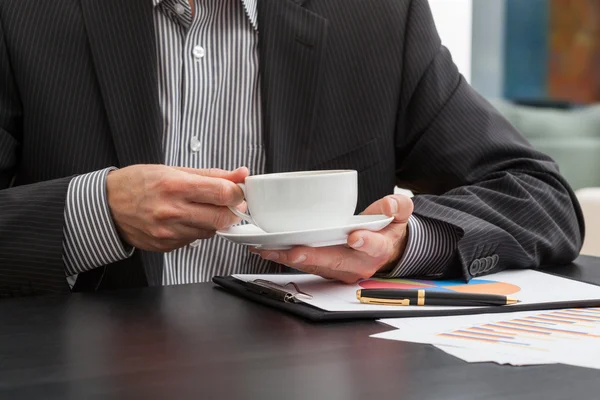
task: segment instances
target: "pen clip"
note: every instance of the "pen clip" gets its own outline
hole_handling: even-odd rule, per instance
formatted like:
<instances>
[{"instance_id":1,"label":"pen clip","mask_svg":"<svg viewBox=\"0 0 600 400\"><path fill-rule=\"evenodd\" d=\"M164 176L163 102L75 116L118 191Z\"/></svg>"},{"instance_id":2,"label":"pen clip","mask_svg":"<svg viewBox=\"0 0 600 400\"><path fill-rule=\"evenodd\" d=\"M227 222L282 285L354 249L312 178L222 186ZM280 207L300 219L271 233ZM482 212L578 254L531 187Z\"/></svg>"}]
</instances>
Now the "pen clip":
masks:
<instances>
[{"instance_id":1,"label":"pen clip","mask_svg":"<svg viewBox=\"0 0 600 400\"><path fill-rule=\"evenodd\" d=\"M288 303L293 302L295 303L304 300L308 300L312 299L312 295L306 293L300 290L299 286L294 282L289 282L284 285L280 285L264 279L256 279L247 283L250 285L255 285L266 290L267 291L262 291L258 294L265 294ZM289 290L290 285L295 291L295 293Z\"/></svg>"},{"instance_id":2,"label":"pen clip","mask_svg":"<svg viewBox=\"0 0 600 400\"><path fill-rule=\"evenodd\" d=\"M364 304L379 305L388 305L405 306L409 306L410 304L410 299L384 299L364 297L359 297L359 301Z\"/></svg>"}]
</instances>

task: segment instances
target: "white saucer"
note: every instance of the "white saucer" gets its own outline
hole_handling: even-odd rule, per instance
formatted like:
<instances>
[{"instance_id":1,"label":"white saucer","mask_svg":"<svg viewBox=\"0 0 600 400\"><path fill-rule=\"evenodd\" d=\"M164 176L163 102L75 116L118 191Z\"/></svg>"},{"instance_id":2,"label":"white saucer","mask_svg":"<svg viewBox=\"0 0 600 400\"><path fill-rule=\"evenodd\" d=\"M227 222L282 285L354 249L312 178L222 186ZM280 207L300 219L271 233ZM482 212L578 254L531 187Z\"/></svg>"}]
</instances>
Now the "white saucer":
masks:
<instances>
[{"instance_id":1,"label":"white saucer","mask_svg":"<svg viewBox=\"0 0 600 400\"><path fill-rule=\"evenodd\" d=\"M384 228L391 223L394 217L388 217L384 215L357 215L349 218L346 224L337 227L322 229L274 233L267 233L256 226L252 224L233 226L225 230L217 231L217 235L236 243L256 247L263 250L284 250L296 246L322 247L329 246L346 244L348 235L352 232L358 230L363 230L378 231Z\"/></svg>"}]
</instances>

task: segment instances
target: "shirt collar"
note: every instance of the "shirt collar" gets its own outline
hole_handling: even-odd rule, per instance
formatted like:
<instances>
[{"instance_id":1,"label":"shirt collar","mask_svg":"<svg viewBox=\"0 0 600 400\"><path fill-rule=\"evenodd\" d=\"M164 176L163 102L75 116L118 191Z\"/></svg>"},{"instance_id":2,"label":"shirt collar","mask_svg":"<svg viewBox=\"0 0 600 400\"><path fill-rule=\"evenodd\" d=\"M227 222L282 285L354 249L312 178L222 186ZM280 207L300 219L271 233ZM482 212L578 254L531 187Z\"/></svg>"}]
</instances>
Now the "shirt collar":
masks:
<instances>
[{"instance_id":1,"label":"shirt collar","mask_svg":"<svg viewBox=\"0 0 600 400\"><path fill-rule=\"evenodd\" d=\"M258 30L257 9L257 0L241 0L247 15L251 23L255 30ZM155 7L162 3L162 2L166 0L152 0L153 6Z\"/></svg>"}]
</instances>

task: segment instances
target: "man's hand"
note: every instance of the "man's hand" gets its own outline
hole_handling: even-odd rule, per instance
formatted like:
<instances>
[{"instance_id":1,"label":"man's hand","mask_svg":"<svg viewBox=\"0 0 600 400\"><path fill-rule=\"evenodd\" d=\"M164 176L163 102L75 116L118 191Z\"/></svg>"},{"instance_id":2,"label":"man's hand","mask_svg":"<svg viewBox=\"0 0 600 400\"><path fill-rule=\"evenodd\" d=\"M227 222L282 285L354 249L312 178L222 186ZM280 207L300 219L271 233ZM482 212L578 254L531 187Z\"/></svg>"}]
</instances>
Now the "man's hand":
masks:
<instances>
[{"instance_id":1,"label":"man's hand","mask_svg":"<svg viewBox=\"0 0 600 400\"><path fill-rule=\"evenodd\" d=\"M198 239L212 238L216 230L224 229L240 221L226 206L239 206L243 201L243 192L235 183L243 182L248 175L248 168L240 168L232 172L216 169L207 169L203 170L153 165L135 165L108 173L106 181L108 201L114 222L123 240L134 247L152 251L167 252L184 246Z\"/></svg>"},{"instance_id":2,"label":"man's hand","mask_svg":"<svg viewBox=\"0 0 600 400\"><path fill-rule=\"evenodd\" d=\"M379 272L383 272L392 268L398 263L405 250L408 237L407 232L407 226L408 220L413 211L413 204L410 198L400 195L392 195L379 200L368 207L362 214L383 214L394 217L394 221L388 226L379 232L374 232L363 230L354 232L348 236L347 246L337 246L318 248L298 247L285 251L263 251L251 250L265 258L311 274L319 275L326 278L336 279L348 283L353 283L361 279L368 278Z\"/></svg>"}]
</instances>

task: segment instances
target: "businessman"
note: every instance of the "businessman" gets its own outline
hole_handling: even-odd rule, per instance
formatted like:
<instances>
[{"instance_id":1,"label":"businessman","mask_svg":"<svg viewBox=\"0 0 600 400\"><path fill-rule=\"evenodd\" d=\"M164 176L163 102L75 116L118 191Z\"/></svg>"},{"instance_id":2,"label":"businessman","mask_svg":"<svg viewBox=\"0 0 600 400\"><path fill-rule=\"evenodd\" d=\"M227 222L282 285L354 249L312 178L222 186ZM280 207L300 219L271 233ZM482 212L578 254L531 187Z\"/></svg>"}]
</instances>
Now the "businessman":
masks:
<instances>
[{"instance_id":1,"label":"businessman","mask_svg":"<svg viewBox=\"0 0 600 400\"><path fill-rule=\"evenodd\" d=\"M573 193L550 158L534 150L460 75L439 38L426 0L29 0L0 0L0 296L7 296L206 281L218 273L279 271L282 265L348 282L375 274L390 276L458 276L467 279L508 268L531 268L572 261L579 252L584 232L582 217ZM284 252L252 252L213 236L216 230L239 222L225 206L243 207L242 195L235 185L250 173L343 168L359 170L359 212L392 214L396 221L381 233L353 232L345 246L316 249L298 247ZM412 200L391 194L396 184L417 194Z\"/></svg>"}]
</instances>

